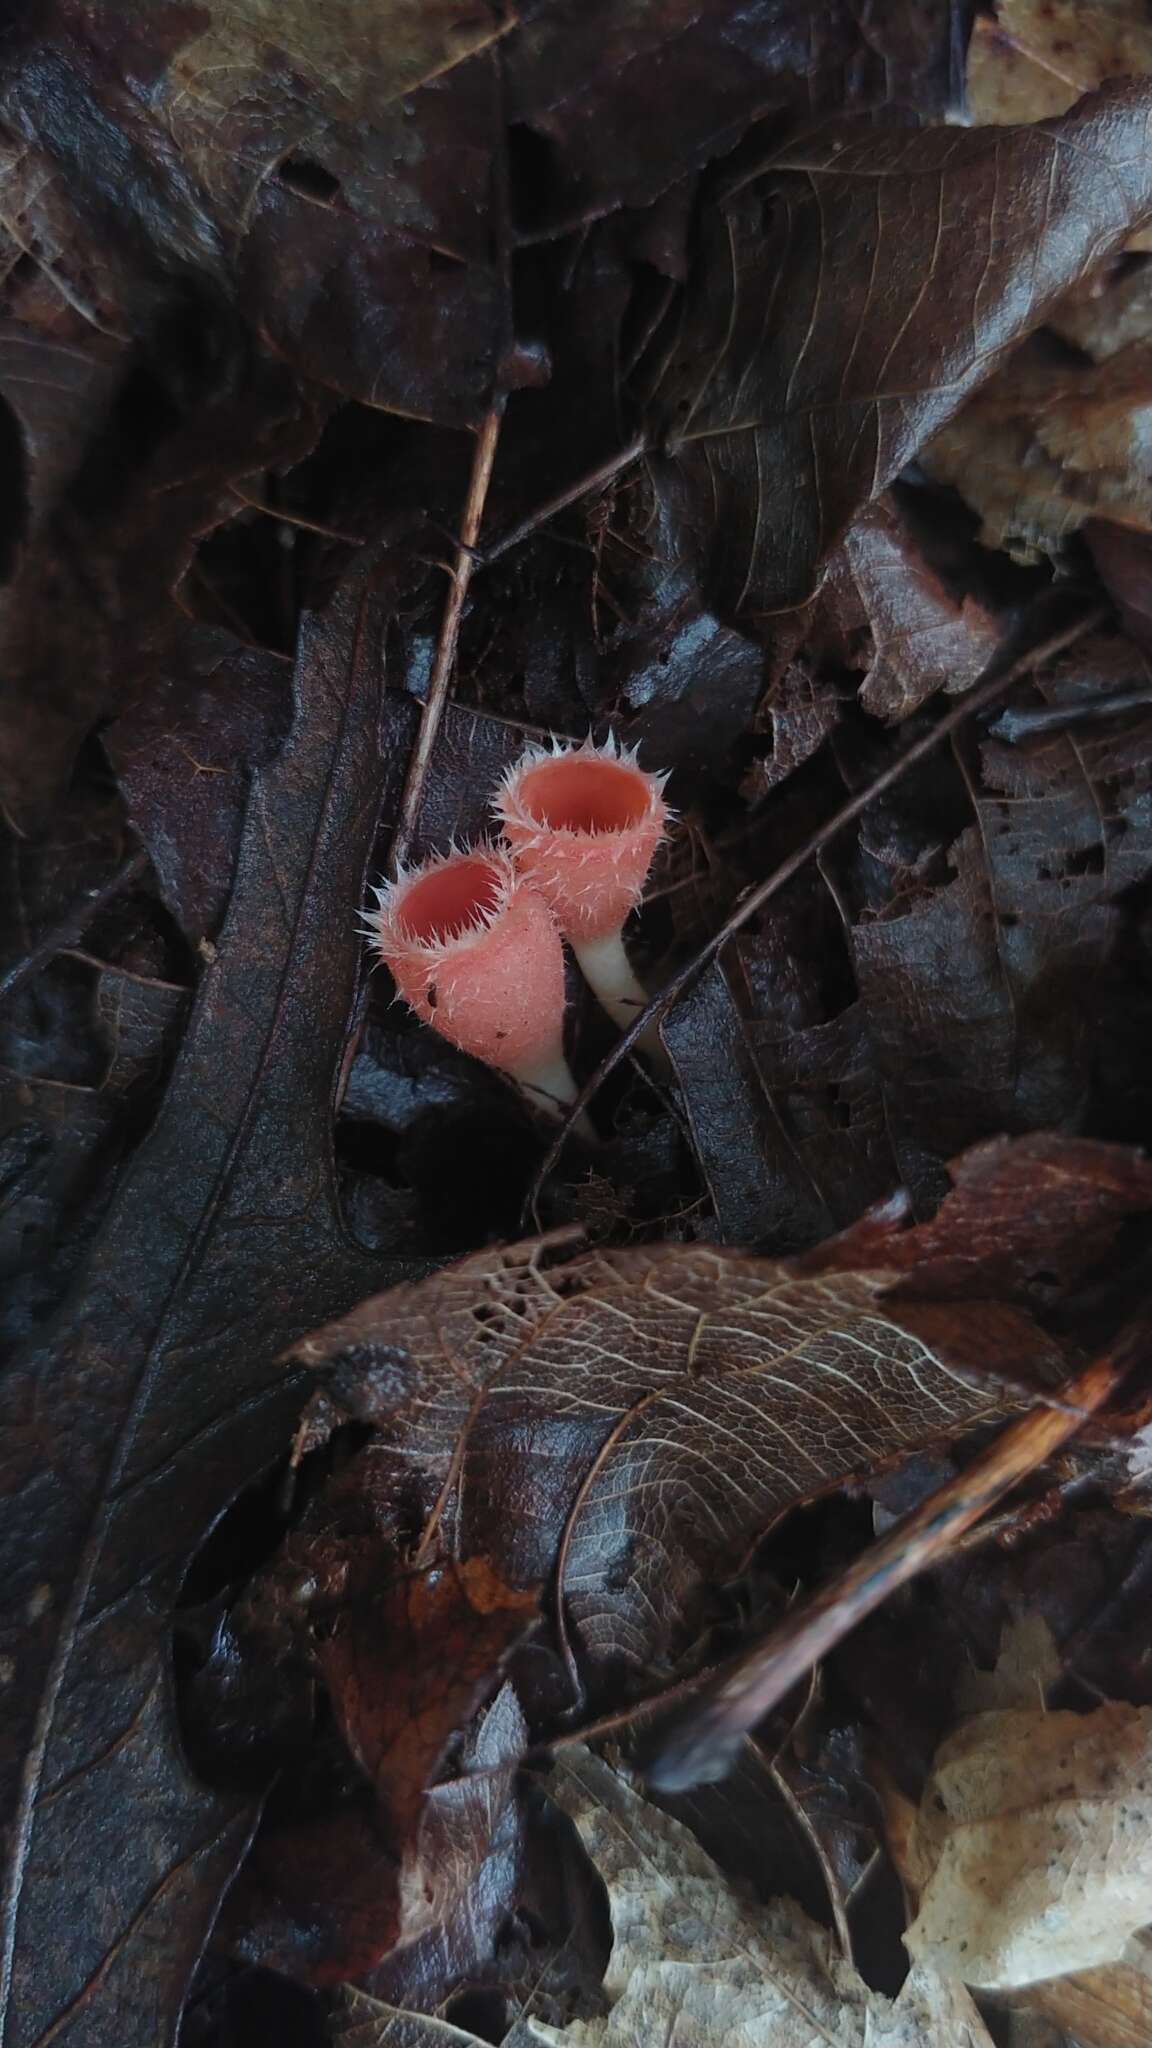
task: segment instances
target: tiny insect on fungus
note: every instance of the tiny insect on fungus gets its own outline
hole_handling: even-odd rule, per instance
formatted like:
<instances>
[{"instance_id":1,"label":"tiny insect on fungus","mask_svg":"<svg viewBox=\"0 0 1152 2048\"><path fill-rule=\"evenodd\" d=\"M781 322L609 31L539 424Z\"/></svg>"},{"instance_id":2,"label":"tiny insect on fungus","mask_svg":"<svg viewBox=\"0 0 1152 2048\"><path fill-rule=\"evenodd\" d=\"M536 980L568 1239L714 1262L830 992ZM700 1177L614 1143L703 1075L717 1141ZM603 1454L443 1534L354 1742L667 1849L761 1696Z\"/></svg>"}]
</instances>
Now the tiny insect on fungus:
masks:
<instances>
[{"instance_id":1,"label":"tiny insect on fungus","mask_svg":"<svg viewBox=\"0 0 1152 2048\"><path fill-rule=\"evenodd\" d=\"M564 971L561 936L546 902L516 871L507 853L495 846L480 846L433 856L376 890L377 906L366 918L367 931L391 972L399 994L420 1019L460 1049L511 1075L534 1100L553 1111L575 1100L577 1089L563 1055Z\"/></svg>"}]
</instances>

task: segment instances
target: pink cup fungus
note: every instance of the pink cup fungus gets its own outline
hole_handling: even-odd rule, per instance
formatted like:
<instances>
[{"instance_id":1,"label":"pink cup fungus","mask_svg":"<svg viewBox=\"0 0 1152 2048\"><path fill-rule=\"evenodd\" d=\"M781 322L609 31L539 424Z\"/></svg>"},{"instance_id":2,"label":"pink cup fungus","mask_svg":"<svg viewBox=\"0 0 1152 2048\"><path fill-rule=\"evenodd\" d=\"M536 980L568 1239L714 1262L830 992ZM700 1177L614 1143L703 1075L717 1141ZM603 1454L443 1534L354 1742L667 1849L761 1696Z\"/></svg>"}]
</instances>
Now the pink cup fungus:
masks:
<instances>
[{"instance_id":1,"label":"pink cup fungus","mask_svg":"<svg viewBox=\"0 0 1152 2048\"><path fill-rule=\"evenodd\" d=\"M574 1101L577 1091L563 1054L564 968L560 934L544 899L519 876L507 854L499 847L481 846L432 857L377 891L378 910L367 919L368 930L392 974L397 990L417 1016L454 1045L511 1076L537 1100L551 1108Z\"/></svg>"},{"instance_id":2,"label":"pink cup fungus","mask_svg":"<svg viewBox=\"0 0 1152 2048\"><path fill-rule=\"evenodd\" d=\"M530 748L503 780L494 805L518 873L545 898L599 1001L620 1026L629 1025L648 998L630 966L621 936L625 918L640 899L651 862L669 819L663 796L664 778L641 770L635 757L610 740L600 748L589 742L551 752Z\"/></svg>"}]
</instances>

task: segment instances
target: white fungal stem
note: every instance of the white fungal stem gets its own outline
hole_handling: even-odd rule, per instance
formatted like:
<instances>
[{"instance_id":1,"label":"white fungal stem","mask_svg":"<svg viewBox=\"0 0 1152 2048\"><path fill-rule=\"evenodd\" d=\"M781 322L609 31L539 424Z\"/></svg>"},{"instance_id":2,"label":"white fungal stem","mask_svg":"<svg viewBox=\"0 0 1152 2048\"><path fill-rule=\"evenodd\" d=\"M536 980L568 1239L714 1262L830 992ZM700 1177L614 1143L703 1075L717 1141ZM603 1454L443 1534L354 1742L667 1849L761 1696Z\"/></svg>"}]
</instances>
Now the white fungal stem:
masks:
<instances>
[{"instance_id":1,"label":"white fungal stem","mask_svg":"<svg viewBox=\"0 0 1152 2048\"><path fill-rule=\"evenodd\" d=\"M535 1106L558 1118L577 1098L579 1090L562 1052L558 1051L533 1065L519 1068L513 1076ZM576 1120L574 1127L587 1142L596 1142L596 1133L585 1113Z\"/></svg>"},{"instance_id":2,"label":"white fungal stem","mask_svg":"<svg viewBox=\"0 0 1152 2048\"><path fill-rule=\"evenodd\" d=\"M572 938L570 942L581 971L599 1002L622 1030L626 1030L649 1001L649 995L637 978L627 957L621 929L593 939ZM639 1037L638 1046L664 1075L671 1071L669 1058L655 1027L650 1027Z\"/></svg>"}]
</instances>

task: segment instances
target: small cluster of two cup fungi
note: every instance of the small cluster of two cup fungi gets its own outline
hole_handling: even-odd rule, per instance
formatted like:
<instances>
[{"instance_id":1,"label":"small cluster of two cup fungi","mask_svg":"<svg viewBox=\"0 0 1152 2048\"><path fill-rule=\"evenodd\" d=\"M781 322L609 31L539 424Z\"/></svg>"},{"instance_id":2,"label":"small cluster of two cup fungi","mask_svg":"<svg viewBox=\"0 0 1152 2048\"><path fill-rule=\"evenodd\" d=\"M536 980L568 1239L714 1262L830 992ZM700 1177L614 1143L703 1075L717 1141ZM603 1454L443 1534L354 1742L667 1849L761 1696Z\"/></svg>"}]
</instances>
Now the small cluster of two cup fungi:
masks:
<instances>
[{"instance_id":1,"label":"small cluster of two cup fungi","mask_svg":"<svg viewBox=\"0 0 1152 2048\"><path fill-rule=\"evenodd\" d=\"M612 741L597 748L590 741L575 747L529 750L504 777L493 802L503 841L432 857L377 891L378 907L368 926L400 994L419 1018L454 1045L512 1076L537 1102L553 1109L574 1101L577 1091L563 1052L564 984L563 935L600 1002L621 1026L630 1023L647 999L629 964L622 940L623 922L638 900L667 820L662 777L648 774Z\"/></svg>"}]
</instances>

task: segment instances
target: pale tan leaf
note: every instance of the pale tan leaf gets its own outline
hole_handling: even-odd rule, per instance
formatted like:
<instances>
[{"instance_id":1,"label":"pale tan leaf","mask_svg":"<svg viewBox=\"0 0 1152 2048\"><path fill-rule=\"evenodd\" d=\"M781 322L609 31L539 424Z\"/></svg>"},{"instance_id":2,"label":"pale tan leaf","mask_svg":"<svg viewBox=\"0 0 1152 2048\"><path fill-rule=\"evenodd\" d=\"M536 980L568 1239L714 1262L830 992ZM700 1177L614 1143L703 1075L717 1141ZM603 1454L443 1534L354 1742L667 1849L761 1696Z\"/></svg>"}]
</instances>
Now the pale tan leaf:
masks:
<instances>
[{"instance_id":1,"label":"pale tan leaf","mask_svg":"<svg viewBox=\"0 0 1152 2048\"><path fill-rule=\"evenodd\" d=\"M1050 1980L1013 1996L1011 2008L1038 2014L1074 2038L1078 2048L1147 2048L1152 2038L1152 1942L1146 1933L1129 1944L1130 1955L1123 1962Z\"/></svg>"},{"instance_id":2,"label":"pale tan leaf","mask_svg":"<svg viewBox=\"0 0 1152 2048\"><path fill-rule=\"evenodd\" d=\"M1024 559L1052 551L1090 518L1100 517L1145 533L1152 528L1152 328L1093 367L1052 361L1040 344L1027 344L924 452L924 467L939 481L952 485L983 520L981 540Z\"/></svg>"},{"instance_id":3,"label":"pale tan leaf","mask_svg":"<svg viewBox=\"0 0 1152 2048\"><path fill-rule=\"evenodd\" d=\"M336 2006L329 2023L333 2048L479 2048L477 2037L437 2017L399 2009L351 1986L345 1986L338 1992Z\"/></svg>"},{"instance_id":4,"label":"pale tan leaf","mask_svg":"<svg viewBox=\"0 0 1152 2048\"><path fill-rule=\"evenodd\" d=\"M913 1971L896 2002L870 1990L838 1952L832 1935L817 1926L790 1900L745 1904L686 1827L649 1803L619 1774L589 1752L570 1752L554 1774L548 1789L573 1821L608 1890L614 1944L604 1986L610 2004L607 2014L559 2029L527 2016L513 2031L507 2048L638 2048L639 2043L675 2042L677 2048L832 2048L977 2048L990 2048L987 2033L963 1987L943 1985L927 1971Z\"/></svg>"},{"instance_id":5,"label":"pale tan leaf","mask_svg":"<svg viewBox=\"0 0 1152 2048\"><path fill-rule=\"evenodd\" d=\"M1042 120L1066 112L1082 95L1109 79L1152 72L1152 27L1143 0L1027 0L998 0L994 18L978 17L969 47L967 75L967 114L974 125L994 125Z\"/></svg>"},{"instance_id":6,"label":"pale tan leaf","mask_svg":"<svg viewBox=\"0 0 1152 2048\"><path fill-rule=\"evenodd\" d=\"M905 1940L912 1956L979 1987L1006 1988L1116 1961L1130 1936L1152 1917L1152 1710L1109 1701L1087 1714L1018 1709L979 1714L954 1731L938 1752L911 1840L913 1873L921 1892L919 1913Z\"/></svg>"},{"instance_id":7,"label":"pale tan leaf","mask_svg":"<svg viewBox=\"0 0 1152 2048\"><path fill-rule=\"evenodd\" d=\"M958 1708L965 1716L1018 1707L1034 1708L1042 1705L1048 1687L1056 1682L1062 1674L1062 1661L1047 1620L1039 1612L1021 1616L1005 1628L994 1670L972 1670L961 1683L958 1694Z\"/></svg>"}]
</instances>

